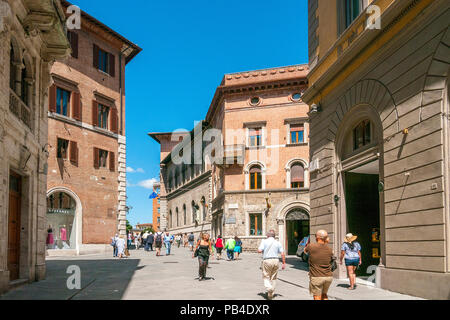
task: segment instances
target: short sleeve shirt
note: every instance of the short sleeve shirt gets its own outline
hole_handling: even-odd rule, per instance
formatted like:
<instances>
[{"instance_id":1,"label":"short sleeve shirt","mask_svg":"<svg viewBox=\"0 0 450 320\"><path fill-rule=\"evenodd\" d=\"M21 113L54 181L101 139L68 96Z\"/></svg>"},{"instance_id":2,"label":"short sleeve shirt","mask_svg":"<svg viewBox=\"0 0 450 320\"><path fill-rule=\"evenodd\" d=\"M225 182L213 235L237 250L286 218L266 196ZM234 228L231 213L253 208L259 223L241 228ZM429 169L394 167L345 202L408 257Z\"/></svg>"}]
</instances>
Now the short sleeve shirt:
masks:
<instances>
[{"instance_id":1,"label":"short sleeve shirt","mask_svg":"<svg viewBox=\"0 0 450 320\"><path fill-rule=\"evenodd\" d=\"M279 242L272 237L271 237L261 241L261 243L258 249L262 251L263 251L263 259L278 259L278 255L283 253L284 251L280 242Z\"/></svg>"},{"instance_id":2,"label":"short sleeve shirt","mask_svg":"<svg viewBox=\"0 0 450 320\"><path fill-rule=\"evenodd\" d=\"M307 246L305 250L309 255L308 262L309 260L309 271L310 277L331 277L333 274L331 270L331 261L333 254L332 250L327 244L313 243Z\"/></svg>"},{"instance_id":3,"label":"short sleeve shirt","mask_svg":"<svg viewBox=\"0 0 450 320\"><path fill-rule=\"evenodd\" d=\"M351 246L346 242L345 241L342 245L341 250L344 251L345 251L345 259L356 260L354 259L359 259L359 255L358 252L361 251L361 245L357 242L353 242L353 249L349 247Z\"/></svg>"}]
</instances>

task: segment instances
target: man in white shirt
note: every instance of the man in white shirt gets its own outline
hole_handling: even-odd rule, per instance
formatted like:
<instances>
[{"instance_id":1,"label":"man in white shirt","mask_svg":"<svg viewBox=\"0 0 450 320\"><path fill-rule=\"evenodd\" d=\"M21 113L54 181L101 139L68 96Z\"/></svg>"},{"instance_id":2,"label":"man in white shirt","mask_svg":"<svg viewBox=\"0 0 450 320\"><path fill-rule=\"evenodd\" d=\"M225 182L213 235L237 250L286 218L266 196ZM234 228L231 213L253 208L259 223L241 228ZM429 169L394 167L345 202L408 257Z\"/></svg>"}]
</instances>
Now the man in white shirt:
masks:
<instances>
[{"instance_id":1,"label":"man in white shirt","mask_svg":"<svg viewBox=\"0 0 450 320\"><path fill-rule=\"evenodd\" d=\"M282 269L285 270L285 254L282 246L280 242L275 239L275 230L270 230L267 234L267 239L262 240L258 250L259 253L263 253L263 258L262 269L263 273L264 285L267 291L267 296L269 300L273 299L276 282L279 266L279 254L281 254L282 260Z\"/></svg>"}]
</instances>

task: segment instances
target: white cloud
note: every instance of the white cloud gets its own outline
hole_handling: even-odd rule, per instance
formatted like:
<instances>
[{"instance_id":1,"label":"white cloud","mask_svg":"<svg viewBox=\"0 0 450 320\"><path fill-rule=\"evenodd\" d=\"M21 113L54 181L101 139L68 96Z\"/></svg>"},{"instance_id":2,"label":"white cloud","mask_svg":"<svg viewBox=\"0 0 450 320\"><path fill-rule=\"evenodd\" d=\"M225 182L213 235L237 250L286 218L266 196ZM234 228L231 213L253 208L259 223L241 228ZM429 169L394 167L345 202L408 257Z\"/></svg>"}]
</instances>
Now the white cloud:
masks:
<instances>
[{"instance_id":1,"label":"white cloud","mask_svg":"<svg viewBox=\"0 0 450 320\"><path fill-rule=\"evenodd\" d=\"M155 178L151 178L151 179L144 180L137 183L137 187L138 186L148 189L153 189L153 185L159 181Z\"/></svg>"},{"instance_id":2,"label":"white cloud","mask_svg":"<svg viewBox=\"0 0 450 320\"><path fill-rule=\"evenodd\" d=\"M126 170L127 173L145 173L144 169L140 168L135 169L131 167L127 167Z\"/></svg>"}]
</instances>

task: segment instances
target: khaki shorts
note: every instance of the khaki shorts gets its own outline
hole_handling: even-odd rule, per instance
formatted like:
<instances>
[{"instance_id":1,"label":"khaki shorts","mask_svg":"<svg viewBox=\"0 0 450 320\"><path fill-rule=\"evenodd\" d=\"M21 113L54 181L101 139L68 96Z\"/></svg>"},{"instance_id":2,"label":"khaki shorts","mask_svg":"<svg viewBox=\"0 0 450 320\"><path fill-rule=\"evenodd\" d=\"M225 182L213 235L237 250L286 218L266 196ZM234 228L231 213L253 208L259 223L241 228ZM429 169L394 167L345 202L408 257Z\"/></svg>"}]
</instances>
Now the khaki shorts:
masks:
<instances>
[{"instance_id":1,"label":"khaki shorts","mask_svg":"<svg viewBox=\"0 0 450 320\"><path fill-rule=\"evenodd\" d=\"M314 296L320 296L328 293L328 290L332 282L333 278L334 277L311 277L310 280L310 287L309 285L310 294Z\"/></svg>"}]
</instances>

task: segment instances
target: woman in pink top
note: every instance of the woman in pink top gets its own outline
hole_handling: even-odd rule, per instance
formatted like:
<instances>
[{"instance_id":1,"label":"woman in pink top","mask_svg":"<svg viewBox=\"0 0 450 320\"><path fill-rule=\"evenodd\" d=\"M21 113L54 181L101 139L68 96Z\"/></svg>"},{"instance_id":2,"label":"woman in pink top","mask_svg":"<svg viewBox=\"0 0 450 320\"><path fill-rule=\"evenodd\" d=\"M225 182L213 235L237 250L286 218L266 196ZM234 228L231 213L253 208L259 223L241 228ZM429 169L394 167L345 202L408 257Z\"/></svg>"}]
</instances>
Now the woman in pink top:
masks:
<instances>
[{"instance_id":1,"label":"woman in pink top","mask_svg":"<svg viewBox=\"0 0 450 320\"><path fill-rule=\"evenodd\" d=\"M217 259L220 260L222 252L224 246L223 245L223 240L221 236L222 235L219 235L215 243L215 246L217 254Z\"/></svg>"}]
</instances>

